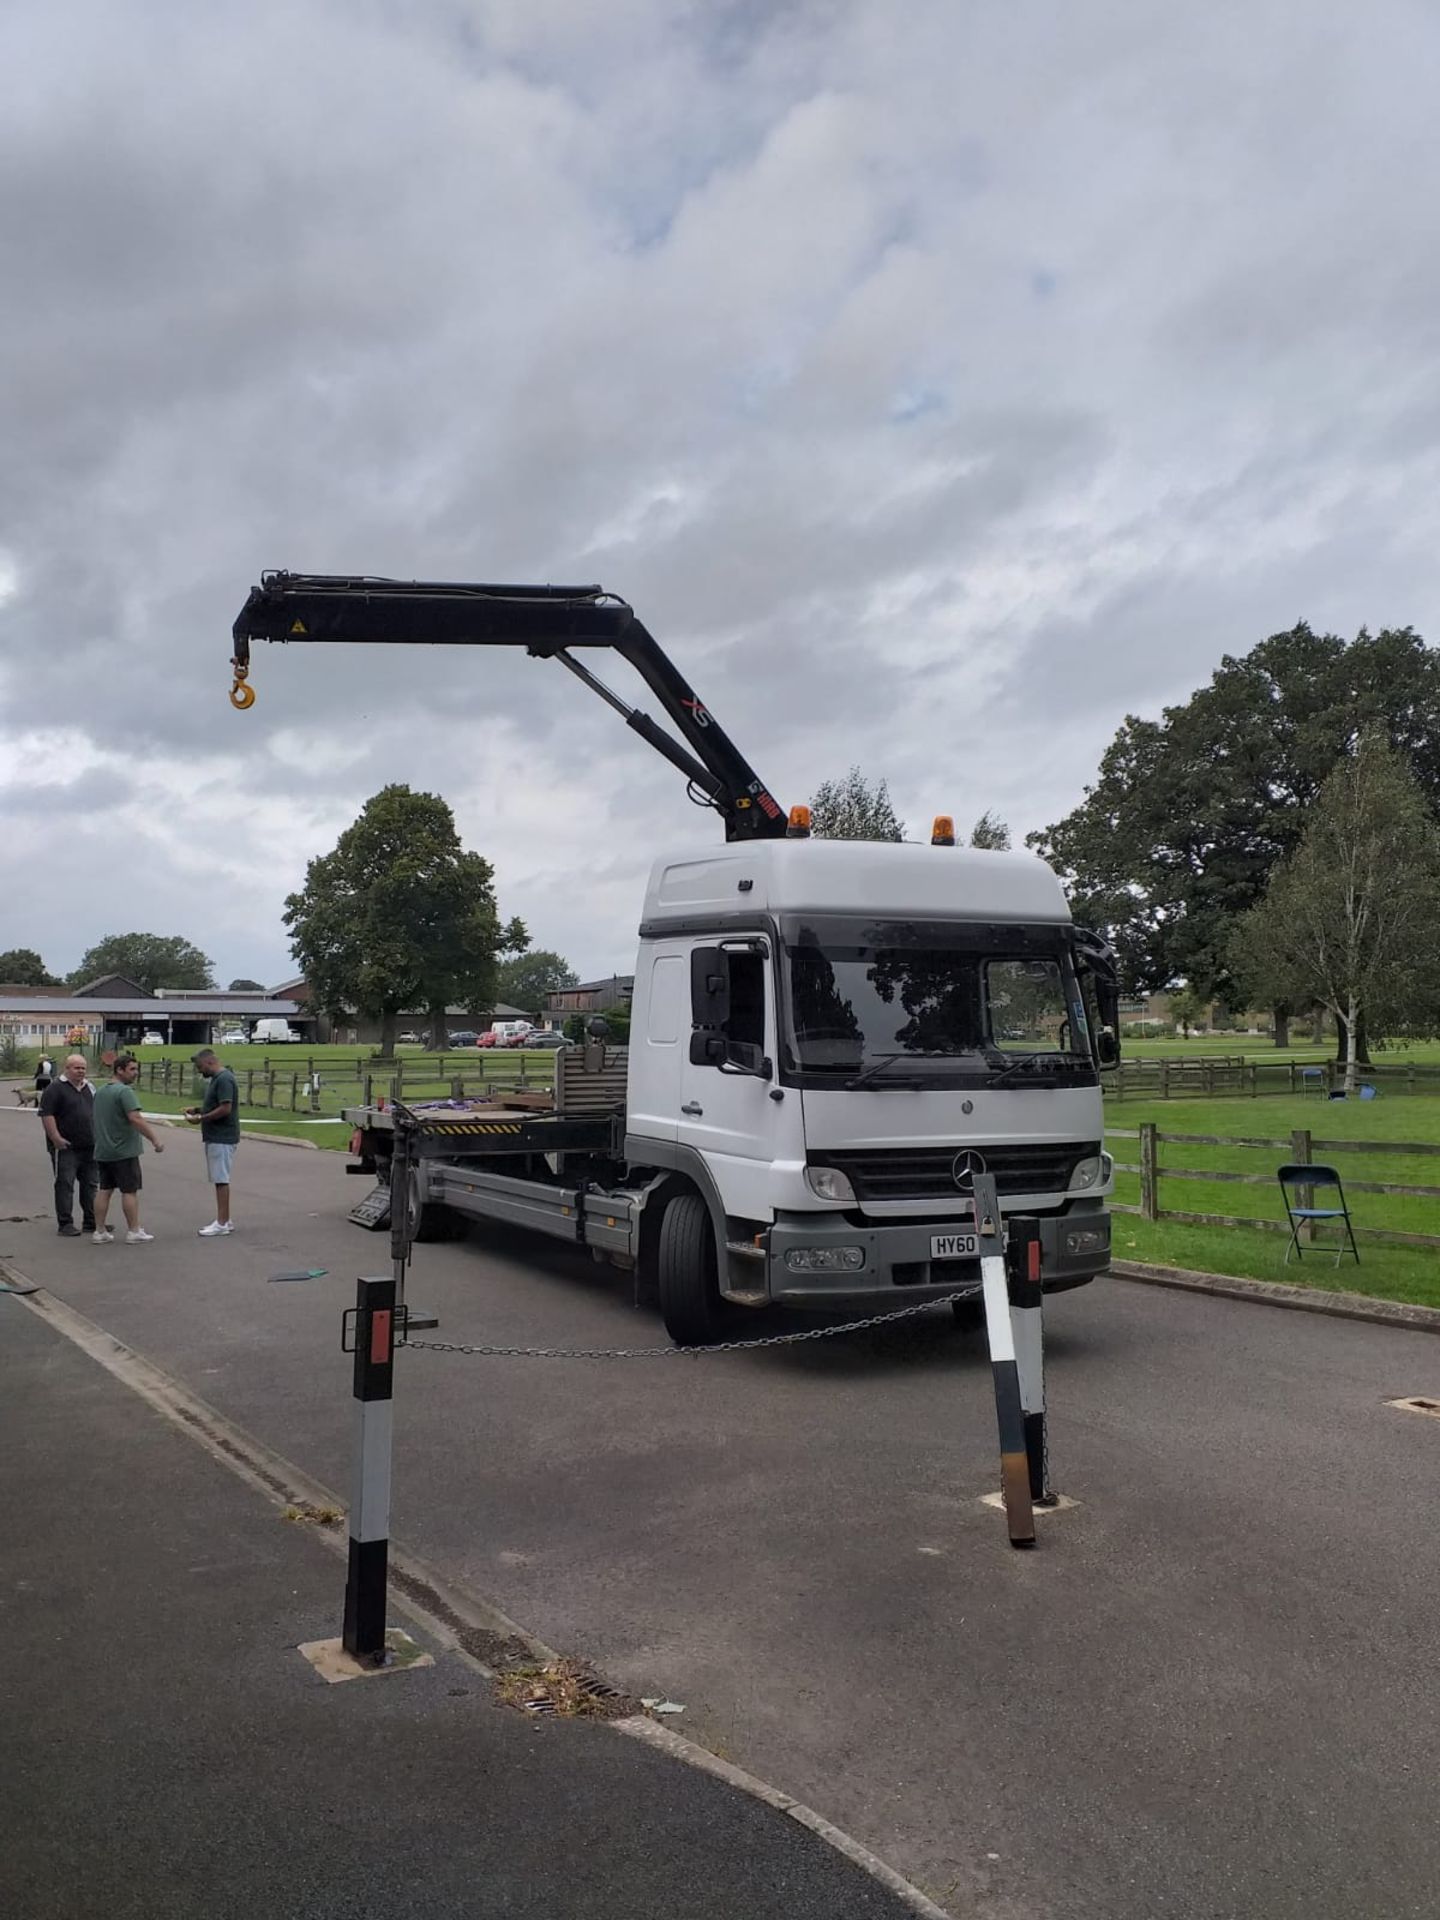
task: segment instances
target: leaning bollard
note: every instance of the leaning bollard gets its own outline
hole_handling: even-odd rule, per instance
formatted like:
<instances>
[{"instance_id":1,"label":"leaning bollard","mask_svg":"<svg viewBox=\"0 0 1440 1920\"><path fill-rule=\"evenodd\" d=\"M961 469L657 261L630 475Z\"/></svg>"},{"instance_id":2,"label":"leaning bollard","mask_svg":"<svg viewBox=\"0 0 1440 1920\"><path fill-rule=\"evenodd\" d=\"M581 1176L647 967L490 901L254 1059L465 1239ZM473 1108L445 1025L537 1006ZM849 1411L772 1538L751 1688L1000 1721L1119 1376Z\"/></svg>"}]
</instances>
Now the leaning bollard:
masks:
<instances>
[{"instance_id":1,"label":"leaning bollard","mask_svg":"<svg viewBox=\"0 0 1440 1920\"><path fill-rule=\"evenodd\" d=\"M396 1286L393 1277L357 1279L356 1305L353 1310L354 1398L356 1402L356 1436L349 1521L349 1547L342 1641L345 1651L357 1660L378 1664L385 1654L392 1441Z\"/></svg>"},{"instance_id":2,"label":"leaning bollard","mask_svg":"<svg viewBox=\"0 0 1440 1920\"><path fill-rule=\"evenodd\" d=\"M1038 1219L1023 1216L1010 1219L1006 1250L1012 1330L1022 1410L1031 1499L1037 1504L1054 1507L1058 1498L1048 1486L1043 1346L1042 1246Z\"/></svg>"},{"instance_id":3,"label":"leaning bollard","mask_svg":"<svg viewBox=\"0 0 1440 1920\"><path fill-rule=\"evenodd\" d=\"M974 1176L973 1197L980 1251L986 1324L996 1403L1001 1455L1001 1486L1011 1545L1017 1547L1034 1546L1036 1538L1024 1415L1011 1314L1002 1225L994 1175Z\"/></svg>"}]
</instances>

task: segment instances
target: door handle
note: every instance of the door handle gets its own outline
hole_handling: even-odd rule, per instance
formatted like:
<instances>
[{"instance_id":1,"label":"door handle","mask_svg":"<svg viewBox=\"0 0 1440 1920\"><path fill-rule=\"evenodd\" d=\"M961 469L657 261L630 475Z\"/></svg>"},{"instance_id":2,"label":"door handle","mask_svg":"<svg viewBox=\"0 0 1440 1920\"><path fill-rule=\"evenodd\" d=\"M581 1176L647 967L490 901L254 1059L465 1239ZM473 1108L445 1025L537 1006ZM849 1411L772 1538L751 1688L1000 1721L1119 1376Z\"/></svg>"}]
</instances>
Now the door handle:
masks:
<instances>
[{"instance_id":1,"label":"door handle","mask_svg":"<svg viewBox=\"0 0 1440 1920\"><path fill-rule=\"evenodd\" d=\"M694 1116L699 1116L703 1115L703 1107L699 1103L691 1102L683 1104L681 1110L682 1114Z\"/></svg>"}]
</instances>

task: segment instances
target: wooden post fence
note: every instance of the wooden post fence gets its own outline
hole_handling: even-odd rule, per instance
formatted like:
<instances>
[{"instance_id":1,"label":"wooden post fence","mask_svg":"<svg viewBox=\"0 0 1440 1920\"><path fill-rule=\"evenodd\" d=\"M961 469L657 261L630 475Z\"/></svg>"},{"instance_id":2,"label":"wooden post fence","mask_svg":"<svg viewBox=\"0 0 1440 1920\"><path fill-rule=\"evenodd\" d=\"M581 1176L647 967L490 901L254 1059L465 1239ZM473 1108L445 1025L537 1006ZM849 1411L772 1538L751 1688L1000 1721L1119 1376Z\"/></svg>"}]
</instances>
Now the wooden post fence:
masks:
<instances>
[{"instance_id":1,"label":"wooden post fence","mask_svg":"<svg viewBox=\"0 0 1440 1920\"><path fill-rule=\"evenodd\" d=\"M1157 1129L1154 1123L1143 1123L1139 1130L1141 1198L1140 1211L1144 1219L1155 1222L1159 1217L1158 1181L1159 1177Z\"/></svg>"}]
</instances>

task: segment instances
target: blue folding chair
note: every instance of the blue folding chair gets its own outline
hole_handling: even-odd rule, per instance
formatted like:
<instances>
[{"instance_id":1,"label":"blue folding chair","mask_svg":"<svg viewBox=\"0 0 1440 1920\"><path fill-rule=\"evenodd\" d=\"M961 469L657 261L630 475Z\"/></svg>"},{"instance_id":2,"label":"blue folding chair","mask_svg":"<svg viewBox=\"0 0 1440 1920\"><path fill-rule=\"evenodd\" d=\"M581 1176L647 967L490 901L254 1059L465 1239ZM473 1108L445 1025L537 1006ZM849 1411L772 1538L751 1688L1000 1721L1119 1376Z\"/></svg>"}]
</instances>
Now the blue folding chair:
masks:
<instances>
[{"instance_id":1,"label":"blue folding chair","mask_svg":"<svg viewBox=\"0 0 1440 1920\"><path fill-rule=\"evenodd\" d=\"M1313 1088L1317 1094L1324 1094L1329 1070L1322 1066L1301 1066L1299 1070L1300 1078L1300 1093L1306 1096Z\"/></svg>"},{"instance_id":2,"label":"blue folding chair","mask_svg":"<svg viewBox=\"0 0 1440 1920\"><path fill-rule=\"evenodd\" d=\"M1337 1244L1335 1263L1337 1269L1347 1249L1359 1265L1359 1255L1339 1173L1335 1168L1320 1164L1294 1163L1279 1167L1278 1175L1290 1228L1290 1240L1284 1257L1287 1265L1292 1249L1299 1261L1304 1259L1299 1237L1300 1224L1328 1221L1341 1221L1344 1236ZM1337 1206L1316 1205L1317 1189L1333 1188ZM1310 1205L1292 1204L1291 1188L1309 1191Z\"/></svg>"}]
</instances>

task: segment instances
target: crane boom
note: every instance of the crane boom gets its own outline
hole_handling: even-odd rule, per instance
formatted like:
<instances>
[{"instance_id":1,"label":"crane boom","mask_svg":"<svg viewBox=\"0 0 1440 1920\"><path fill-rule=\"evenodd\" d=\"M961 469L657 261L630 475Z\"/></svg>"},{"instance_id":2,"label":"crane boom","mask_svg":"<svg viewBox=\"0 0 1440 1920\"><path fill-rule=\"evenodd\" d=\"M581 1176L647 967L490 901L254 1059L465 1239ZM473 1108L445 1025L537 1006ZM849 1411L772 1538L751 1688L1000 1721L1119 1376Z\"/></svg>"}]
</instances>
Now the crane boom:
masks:
<instances>
[{"instance_id":1,"label":"crane boom","mask_svg":"<svg viewBox=\"0 0 1440 1920\"><path fill-rule=\"evenodd\" d=\"M288 643L521 646L533 657L557 659L626 719L627 725L678 768L725 820L726 840L777 837L785 833L788 816L626 601L598 587L406 582L360 576L320 576L268 570L251 591L233 627L236 705L249 706L254 696L246 684L252 640ZM682 746L650 717L631 707L574 658L573 648L613 649L641 675L686 743Z\"/></svg>"}]
</instances>

